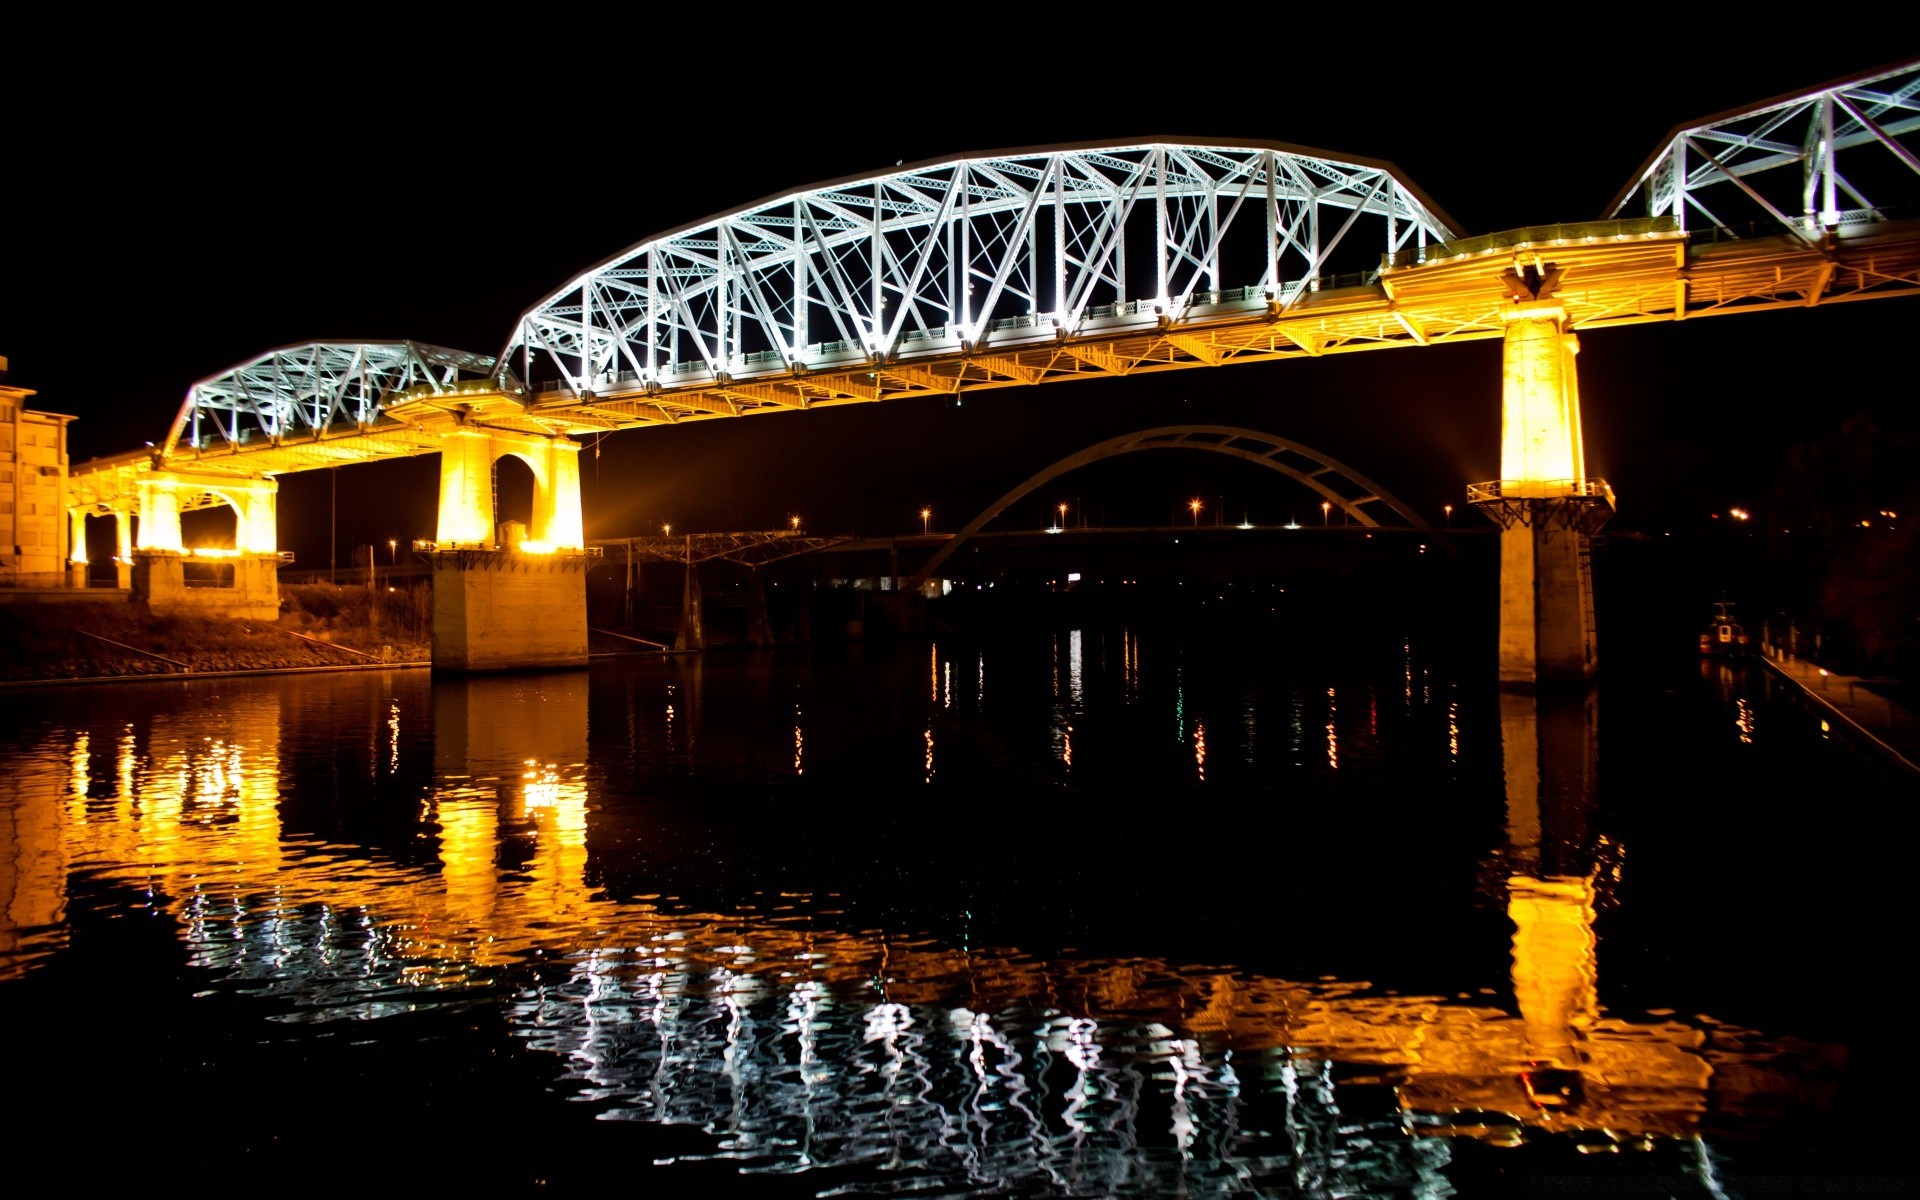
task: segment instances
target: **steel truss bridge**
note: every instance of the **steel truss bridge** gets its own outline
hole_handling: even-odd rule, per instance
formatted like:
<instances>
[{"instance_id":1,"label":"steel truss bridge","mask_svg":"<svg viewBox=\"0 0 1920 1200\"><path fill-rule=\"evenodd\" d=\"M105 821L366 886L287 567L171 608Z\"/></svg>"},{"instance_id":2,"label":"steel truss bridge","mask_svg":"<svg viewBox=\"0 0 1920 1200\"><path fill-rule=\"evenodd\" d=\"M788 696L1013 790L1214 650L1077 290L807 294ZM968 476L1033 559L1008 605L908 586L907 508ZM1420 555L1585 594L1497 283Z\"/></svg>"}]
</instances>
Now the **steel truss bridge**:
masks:
<instances>
[{"instance_id":1,"label":"steel truss bridge","mask_svg":"<svg viewBox=\"0 0 1920 1200\"><path fill-rule=\"evenodd\" d=\"M76 505L118 503L140 473L158 468L252 477L439 450L444 433L465 426L549 437L914 396L1502 337L1502 307L1549 282L1571 331L1906 295L1920 288L1920 59L1675 128L1596 221L1468 237L1394 165L1271 142L1078 145L1019 150L912 166L772 198L647 240L575 276L521 316L497 357L407 342L315 343L281 348L192 385L163 446L75 467Z\"/></svg>"}]
</instances>

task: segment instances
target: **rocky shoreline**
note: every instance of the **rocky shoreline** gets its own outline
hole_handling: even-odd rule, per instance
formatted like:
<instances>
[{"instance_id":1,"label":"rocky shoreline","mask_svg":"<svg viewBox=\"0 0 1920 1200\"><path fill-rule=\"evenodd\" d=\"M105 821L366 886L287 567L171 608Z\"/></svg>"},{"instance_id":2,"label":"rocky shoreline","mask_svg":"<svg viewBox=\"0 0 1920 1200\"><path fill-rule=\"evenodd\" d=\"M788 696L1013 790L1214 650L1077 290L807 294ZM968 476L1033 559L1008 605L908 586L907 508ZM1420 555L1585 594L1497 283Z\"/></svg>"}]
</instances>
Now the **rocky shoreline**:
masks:
<instances>
[{"instance_id":1,"label":"rocky shoreline","mask_svg":"<svg viewBox=\"0 0 1920 1200\"><path fill-rule=\"evenodd\" d=\"M26 683L414 664L429 659L429 639L405 627L409 623L371 618L366 611L319 616L294 606L274 621L144 616L129 606L8 605L0 608L0 683Z\"/></svg>"}]
</instances>

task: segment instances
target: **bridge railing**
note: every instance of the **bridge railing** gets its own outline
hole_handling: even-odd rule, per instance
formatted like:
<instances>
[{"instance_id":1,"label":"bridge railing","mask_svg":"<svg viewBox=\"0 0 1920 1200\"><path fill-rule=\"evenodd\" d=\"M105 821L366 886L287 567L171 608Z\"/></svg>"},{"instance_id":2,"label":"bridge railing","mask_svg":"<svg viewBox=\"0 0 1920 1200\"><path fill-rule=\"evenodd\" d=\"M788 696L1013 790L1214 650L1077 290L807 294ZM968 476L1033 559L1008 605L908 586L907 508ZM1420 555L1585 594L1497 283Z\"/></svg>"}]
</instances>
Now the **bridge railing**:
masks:
<instances>
[{"instance_id":1,"label":"bridge railing","mask_svg":"<svg viewBox=\"0 0 1920 1200\"><path fill-rule=\"evenodd\" d=\"M593 380L590 390L600 393L672 390L680 386L705 387L721 376L753 378L789 372L799 366L817 370L856 369L877 361L864 345L855 340L829 340L806 345L791 361L782 351L764 350L732 355L717 370L704 358L684 359L662 367L651 386L642 374L630 371L602 374ZM1295 297L1309 293L1374 286L1380 270L1324 274L1286 282L1277 289L1261 285L1194 291L1174 302L1148 298L1088 306L1082 315L1080 333L1088 323L1157 319L1172 322L1193 318L1200 310L1271 302L1278 296ZM964 352L964 329L957 325L935 325L902 333L894 353L912 357ZM1012 333L1030 329L1038 338L1062 332L1051 312L1000 317L984 324L985 332ZM543 397L580 395L571 379L539 383L536 394ZM1015 350L1028 343L1016 339L1005 344ZM1165 312L1170 303L1177 311Z\"/></svg>"},{"instance_id":2,"label":"bridge railing","mask_svg":"<svg viewBox=\"0 0 1920 1200\"><path fill-rule=\"evenodd\" d=\"M1681 233L1677 220L1668 215L1660 216L1531 226L1418 247L1408 247L1383 257L1382 269L1396 269L1509 248L1577 243L1615 242Z\"/></svg>"},{"instance_id":3,"label":"bridge railing","mask_svg":"<svg viewBox=\"0 0 1920 1200\"><path fill-rule=\"evenodd\" d=\"M1469 502L1479 504L1495 503L1512 500L1550 500L1571 499L1604 501L1610 508L1614 507L1614 492L1606 480L1597 478L1554 480L1497 480L1468 484L1467 491Z\"/></svg>"},{"instance_id":4,"label":"bridge railing","mask_svg":"<svg viewBox=\"0 0 1920 1200\"><path fill-rule=\"evenodd\" d=\"M1920 203L1905 202L1897 204L1839 211L1830 224L1815 215L1804 216L1795 227L1802 233L1817 240L1831 228L1841 240L1858 235L1876 225L1920 217ZM1710 244L1782 236L1783 226L1774 220L1754 220L1730 225L1714 225L1688 229L1689 240L1695 244Z\"/></svg>"}]
</instances>

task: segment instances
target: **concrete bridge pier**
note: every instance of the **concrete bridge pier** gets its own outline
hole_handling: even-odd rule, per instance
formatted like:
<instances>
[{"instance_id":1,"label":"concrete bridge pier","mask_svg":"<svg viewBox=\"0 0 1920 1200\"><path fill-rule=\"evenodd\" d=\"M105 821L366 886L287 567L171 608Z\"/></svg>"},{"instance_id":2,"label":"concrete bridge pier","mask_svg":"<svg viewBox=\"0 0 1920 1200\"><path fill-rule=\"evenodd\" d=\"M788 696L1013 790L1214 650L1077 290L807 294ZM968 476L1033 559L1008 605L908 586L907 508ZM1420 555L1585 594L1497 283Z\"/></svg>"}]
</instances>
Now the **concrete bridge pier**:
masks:
<instances>
[{"instance_id":1,"label":"concrete bridge pier","mask_svg":"<svg viewBox=\"0 0 1920 1200\"><path fill-rule=\"evenodd\" d=\"M1598 663L1589 539L1613 514L1613 494L1605 481L1586 476L1576 369L1577 337L1565 331L1566 312L1549 294L1552 265L1547 264L1545 283L1531 270L1525 284L1515 274L1516 289L1541 293L1533 299L1510 302L1504 315L1502 478L1468 487L1469 500L1501 526L1499 676L1502 687L1529 691L1537 686L1585 682L1594 676Z\"/></svg>"},{"instance_id":2,"label":"concrete bridge pier","mask_svg":"<svg viewBox=\"0 0 1920 1200\"><path fill-rule=\"evenodd\" d=\"M125 514L116 514L123 561L116 561L116 573L131 589L133 601L155 615L191 614L220 617L272 620L278 616L277 482L271 478L235 479L227 476L205 477L182 471L155 471L139 479L139 536L137 545L127 552L129 520ZM180 520L182 511L225 504L235 509L235 545L231 548L185 547ZM216 578L189 585L186 567L191 561ZM85 555L83 537L74 547L77 555ZM77 529L85 518L76 513Z\"/></svg>"},{"instance_id":3,"label":"concrete bridge pier","mask_svg":"<svg viewBox=\"0 0 1920 1200\"><path fill-rule=\"evenodd\" d=\"M69 509L70 526L68 568L69 573L68 586L77 589L84 589L88 584L89 563L85 527L87 511L81 508Z\"/></svg>"},{"instance_id":4,"label":"concrete bridge pier","mask_svg":"<svg viewBox=\"0 0 1920 1200\"><path fill-rule=\"evenodd\" d=\"M115 574L116 588L131 589L133 558L133 518L131 512L116 512L115 516L117 553L115 560Z\"/></svg>"},{"instance_id":5,"label":"concrete bridge pier","mask_svg":"<svg viewBox=\"0 0 1920 1200\"><path fill-rule=\"evenodd\" d=\"M442 452L439 518L432 563L434 598L431 658L435 671L472 672L585 666L587 661L586 564L578 475L578 444L570 439L468 427L447 434ZM493 471L498 458L514 455L531 467L535 481L532 522L526 537L501 537L495 522Z\"/></svg>"},{"instance_id":6,"label":"concrete bridge pier","mask_svg":"<svg viewBox=\"0 0 1920 1200\"><path fill-rule=\"evenodd\" d=\"M747 638L750 645L758 646L772 645L775 640L768 613L765 582L758 569L749 571Z\"/></svg>"},{"instance_id":7,"label":"concrete bridge pier","mask_svg":"<svg viewBox=\"0 0 1920 1200\"><path fill-rule=\"evenodd\" d=\"M674 643L675 651L704 651L708 645L704 630L702 588L697 565L688 560L685 570L680 621ZM688 558L691 559L691 541L689 537Z\"/></svg>"}]
</instances>

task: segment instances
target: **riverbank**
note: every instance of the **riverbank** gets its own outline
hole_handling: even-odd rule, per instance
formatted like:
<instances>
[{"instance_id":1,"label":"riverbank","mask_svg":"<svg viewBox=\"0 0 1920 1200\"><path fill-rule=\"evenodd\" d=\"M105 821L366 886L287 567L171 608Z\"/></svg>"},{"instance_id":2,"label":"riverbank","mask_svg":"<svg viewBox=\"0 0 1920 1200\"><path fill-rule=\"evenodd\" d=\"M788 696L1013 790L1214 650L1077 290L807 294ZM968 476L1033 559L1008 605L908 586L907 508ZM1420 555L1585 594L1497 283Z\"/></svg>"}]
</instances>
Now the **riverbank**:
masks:
<instances>
[{"instance_id":1,"label":"riverbank","mask_svg":"<svg viewBox=\"0 0 1920 1200\"><path fill-rule=\"evenodd\" d=\"M41 604L0 606L0 683L13 683L242 673L418 663L429 659L430 647L423 623L352 596L353 589L290 589L286 610L274 621L143 615L130 604Z\"/></svg>"}]
</instances>

